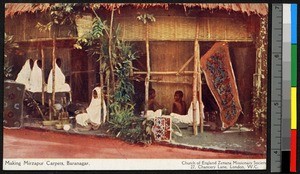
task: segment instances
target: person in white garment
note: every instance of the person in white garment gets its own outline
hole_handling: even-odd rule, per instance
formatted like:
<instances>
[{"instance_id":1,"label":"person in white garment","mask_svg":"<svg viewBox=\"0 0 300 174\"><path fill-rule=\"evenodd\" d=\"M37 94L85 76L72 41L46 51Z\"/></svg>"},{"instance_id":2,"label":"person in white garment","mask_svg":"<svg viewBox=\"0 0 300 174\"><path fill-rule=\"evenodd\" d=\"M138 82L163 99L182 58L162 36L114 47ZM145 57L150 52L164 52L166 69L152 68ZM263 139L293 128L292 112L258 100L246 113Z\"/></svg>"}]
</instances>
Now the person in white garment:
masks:
<instances>
[{"instance_id":1,"label":"person in white garment","mask_svg":"<svg viewBox=\"0 0 300 174\"><path fill-rule=\"evenodd\" d=\"M30 85L30 77L33 65L33 63L34 63L32 59L27 59L25 63L20 71L17 76L16 80L14 80L18 83L21 83L25 85L25 89L28 90Z\"/></svg>"},{"instance_id":2,"label":"person in white garment","mask_svg":"<svg viewBox=\"0 0 300 174\"><path fill-rule=\"evenodd\" d=\"M86 113L83 113L76 115L76 121L79 125L87 128L91 125L93 129L98 129L102 122L103 123L104 123L106 118L106 105L104 99L101 95L101 88L99 87L97 87L93 89L92 94L92 98L89 106L86 110ZM103 109L103 113L101 113L101 109Z\"/></svg>"},{"instance_id":3,"label":"person in white garment","mask_svg":"<svg viewBox=\"0 0 300 174\"><path fill-rule=\"evenodd\" d=\"M193 124L193 104L191 103L187 113L187 115L181 115L176 113L172 113L169 115L173 118L173 122L178 123ZM200 116L199 118L200 112L201 110L201 117L203 117L203 121L205 117L204 116L204 106L202 102L201 103L201 107L199 107L199 101L197 101L196 104L196 122L198 126L200 122Z\"/></svg>"},{"instance_id":4,"label":"person in white garment","mask_svg":"<svg viewBox=\"0 0 300 174\"><path fill-rule=\"evenodd\" d=\"M42 78L42 69L41 71L42 64L41 60L35 60L31 73L30 77L29 86L29 91L34 93L38 92L42 92L43 81ZM46 85L45 84L44 90L46 89Z\"/></svg>"},{"instance_id":5,"label":"person in white garment","mask_svg":"<svg viewBox=\"0 0 300 174\"><path fill-rule=\"evenodd\" d=\"M65 76L60 68L61 66L61 59L59 58L56 59L55 68L55 92L70 92L71 90L69 84L65 83ZM52 93L53 73L53 69L51 69L51 70L48 77L47 86L47 91L48 93Z\"/></svg>"}]
</instances>

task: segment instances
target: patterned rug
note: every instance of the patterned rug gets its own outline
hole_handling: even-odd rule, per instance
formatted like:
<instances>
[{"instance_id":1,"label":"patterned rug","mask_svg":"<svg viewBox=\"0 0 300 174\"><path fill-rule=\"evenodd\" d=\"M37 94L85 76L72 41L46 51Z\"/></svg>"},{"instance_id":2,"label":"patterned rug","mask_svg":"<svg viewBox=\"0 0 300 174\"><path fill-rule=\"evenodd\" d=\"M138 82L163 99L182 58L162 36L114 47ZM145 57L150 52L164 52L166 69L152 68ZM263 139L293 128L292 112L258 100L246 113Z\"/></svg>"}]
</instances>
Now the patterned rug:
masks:
<instances>
[{"instance_id":1,"label":"patterned rug","mask_svg":"<svg viewBox=\"0 0 300 174\"><path fill-rule=\"evenodd\" d=\"M224 128L231 126L235 123L239 116L242 109L240 104L238 92L235 78L230 59L228 44L224 42L219 42L214 44L212 48L201 58L201 67L204 73L208 87L209 87L217 103L220 110L220 116L221 120L224 124Z\"/></svg>"},{"instance_id":2,"label":"patterned rug","mask_svg":"<svg viewBox=\"0 0 300 174\"><path fill-rule=\"evenodd\" d=\"M154 124L152 128L152 131L154 135L155 140L158 141L170 141L171 139L171 130L172 124L171 117L169 116L162 116L160 117L155 117L154 120Z\"/></svg>"},{"instance_id":3,"label":"patterned rug","mask_svg":"<svg viewBox=\"0 0 300 174\"><path fill-rule=\"evenodd\" d=\"M4 83L4 87L3 116L3 125L4 127L15 128L19 128L22 126L23 122L23 101L24 97L25 85L23 84L17 83L13 81L5 81Z\"/></svg>"}]
</instances>

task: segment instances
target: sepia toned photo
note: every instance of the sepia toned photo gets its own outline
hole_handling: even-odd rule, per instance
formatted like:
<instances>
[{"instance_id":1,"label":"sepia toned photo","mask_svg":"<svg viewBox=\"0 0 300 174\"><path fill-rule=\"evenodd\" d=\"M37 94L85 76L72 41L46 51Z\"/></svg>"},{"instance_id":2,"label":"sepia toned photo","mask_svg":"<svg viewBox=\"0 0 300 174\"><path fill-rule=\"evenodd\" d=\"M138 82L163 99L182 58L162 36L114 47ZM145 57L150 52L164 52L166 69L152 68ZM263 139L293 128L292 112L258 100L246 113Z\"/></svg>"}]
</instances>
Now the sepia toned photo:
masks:
<instances>
[{"instance_id":1,"label":"sepia toned photo","mask_svg":"<svg viewBox=\"0 0 300 174\"><path fill-rule=\"evenodd\" d=\"M268 48L268 4L260 3L5 3L4 42L4 87L3 110L3 170L163 170L167 169L190 170L265 170L267 154L267 130Z\"/></svg>"}]
</instances>

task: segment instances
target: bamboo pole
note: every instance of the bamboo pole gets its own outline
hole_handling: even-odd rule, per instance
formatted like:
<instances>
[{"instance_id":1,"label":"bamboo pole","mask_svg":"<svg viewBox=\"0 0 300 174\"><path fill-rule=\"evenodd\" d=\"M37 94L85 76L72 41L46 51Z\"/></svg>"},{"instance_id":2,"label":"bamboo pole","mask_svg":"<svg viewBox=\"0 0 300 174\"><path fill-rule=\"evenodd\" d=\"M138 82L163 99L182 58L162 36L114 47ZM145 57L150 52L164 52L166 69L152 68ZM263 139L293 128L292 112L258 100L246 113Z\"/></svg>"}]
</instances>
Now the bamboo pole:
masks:
<instances>
[{"instance_id":1,"label":"bamboo pole","mask_svg":"<svg viewBox=\"0 0 300 174\"><path fill-rule=\"evenodd\" d=\"M100 105L102 108L102 99L104 101L103 87L104 83L103 74L102 68L101 70L102 59L99 59L99 74L100 82L101 94L101 98ZM108 113L109 110L107 108L107 114L106 112L107 118L109 114ZM104 110L102 110L103 112L104 115Z\"/></svg>"},{"instance_id":2,"label":"bamboo pole","mask_svg":"<svg viewBox=\"0 0 300 174\"><path fill-rule=\"evenodd\" d=\"M108 122L110 117L109 116L109 112L110 98L110 80L111 79L107 78L107 114L108 112L107 116L107 120Z\"/></svg>"},{"instance_id":3,"label":"bamboo pole","mask_svg":"<svg viewBox=\"0 0 300 174\"><path fill-rule=\"evenodd\" d=\"M145 113L146 113L148 109L149 92L149 88L150 72L150 61L149 44L149 38L148 23L146 23L146 55L147 61L146 59L147 68L147 72L145 82Z\"/></svg>"},{"instance_id":4,"label":"bamboo pole","mask_svg":"<svg viewBox=\"0 0 300 174\"><path fill-rule=\"evenodd\" d=\"M189 60L185 62L185 63L180 69L177 73L176 75L179 75L184 69L193 59L194 55L192 56L188 59Z\"/></svg>"},{"instance_id":5,"label":"bamboo pole","mask_svg":"<svg viewBox=\"0 0 300 174\"><path fill-rule=\"evenodd\" d=\"M114 70L112 60L112 36L113 38L112 33L113 24L114 12L114 6L111 12L110 26L109 33L109 48L108 46L109 52L110 67L111 75L110 73L112 80L112 87L114 93L115 90L115 83Z\"/></svg>"},{"instance_id":6,"label":"bamboo pole","mask_svg":"<svg viewBox=\"0 0 300 174\"><path fill-rule=\"evenodd\" d=\"M41 48L42 65L42 104L44 107L45 101L45 89L44 91L45 85L45 59L44 50L45 49Z\"/></svg>"},{"instance_id":7,"label":"bamboo pole","mask_svg":"<svg viewBox=\"0 0 300 174\"><path fill-rule=\"evenodd\" d=\"M165 83L178 84L188 84L192 85L192 83L190 82L182 82L170 81L156 80L149 80L149 82L160 83Z\"/></svg>"},{"instance_id":8,"label":"bamboo pole","mask_svg":"<svg viewBox=\"0 0 300 174\"><path fill-rule=\"evenodd\" d=\"M203 133L204 126L204 122L202 114L205 114L201 112L205 110L202 110L203 105L202 98L202 85L201 74L202 76L201 71L200 60L200 56L196 59L198 60L197 66L198 64L198 90L199 106L199 114L200 120L199 118L200 122L200 133ZM198 43L198 50L199 56L200 54L200 46Z\"/></svg>"},{"instance_id":9,"label":"bamboo pole","mask_svg":"<svg viewBox=\"0 0 300 174\"><path fill-rule=\"evenodd\" d=\"M52 104L51 99L48 100L49 106L49 120L52 120Z\"/></svg>"},{"instance_id":10,"label":"bamboo pole","mask_svg":"<svg viewBox=\"0 0 300 174\"><path fill-rule=\"evenodd\" d=\"M152 71L151 73L150 71L150 75L176 75L179 73L176 71L158 71L160 72L156 71ZM137 72L133 72L134 75L144 75L148 73L143 71L139 71ZM182 71L179 75L188 74L186 75L190 74L192 74L195 72L191 71Z\"/></svg>"},{"instance_id":11,"label":"bamboo pole","mask_svg":"<svg viewBox=\"0 0 300 174\"><path fill-rule=\"evenodd\" d=\"M196 114L197 95L197 66L198 62L197 58L199 57L198 42L198 25L196 25L196 34L194 44L194 65L193 82L193 129L194 135L196 135L198 134Z\"/></svg>"},{"instance_id":12,"label":"bamboo pole","mask_svg":"<svg viewBox=\"0 0 300 174\"><path fill-rule=\"evenodd\" d=\"M51 108L54 103L55 105L55 72L56 56L56 33L54 28L53 33L53 43L52 47L53 45L52 56L52 78L53 76L52 81L52 103ZM49 120L52 120L51 115L50 116Z\"/></svg>"}]
</instances>

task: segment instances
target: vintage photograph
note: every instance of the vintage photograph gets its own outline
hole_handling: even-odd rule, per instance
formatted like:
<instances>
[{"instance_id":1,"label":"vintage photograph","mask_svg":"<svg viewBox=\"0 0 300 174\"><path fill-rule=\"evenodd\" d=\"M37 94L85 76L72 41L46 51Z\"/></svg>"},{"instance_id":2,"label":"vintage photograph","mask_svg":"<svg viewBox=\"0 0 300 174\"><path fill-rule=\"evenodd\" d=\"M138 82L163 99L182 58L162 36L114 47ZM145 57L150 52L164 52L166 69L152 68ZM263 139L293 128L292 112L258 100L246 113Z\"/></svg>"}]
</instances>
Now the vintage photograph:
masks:
<instances>
[{"instance_id":1,"label":"vintage photograph","mask_svg":"<svg viewBox=\"0 0 300 174\"><path fill-rule=\"evenodd\" d=\"M205 170L233 170L266 169L267 145L267 127L268 49L268 4L262 3L5 3L4 42L4 87L3 110L3 170L28 169L35 170L45 168L50 170L61 169L86 169L91 168L95 170L111 169L164 169ZM119 166L113 163L121 159ZM168 160L173 166L167 165ZM115 159L109 162L105 159Z\"/></svg>"}]
</instances>

